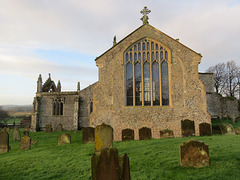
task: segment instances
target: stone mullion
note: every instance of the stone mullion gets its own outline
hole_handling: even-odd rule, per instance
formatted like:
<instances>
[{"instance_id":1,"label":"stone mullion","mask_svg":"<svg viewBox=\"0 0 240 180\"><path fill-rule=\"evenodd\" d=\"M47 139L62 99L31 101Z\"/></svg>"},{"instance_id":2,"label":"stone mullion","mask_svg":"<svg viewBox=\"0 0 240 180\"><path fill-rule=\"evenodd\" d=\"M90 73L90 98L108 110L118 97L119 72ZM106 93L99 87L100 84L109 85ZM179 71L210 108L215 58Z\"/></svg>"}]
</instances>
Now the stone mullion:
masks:
<instances>
[{"instance_id":1,"label":"stone mullion","mask_svg":"<svg viewBox=\"0 0 240 180\"><path fill-rule=\"evenodd\" d=\"M149 55L150 53L150 61L149 59L150 63L150 79L151 93L151 106L153 106L153 89L152 74L152 62L153 64L152 58L152 54L151 47L152 49L151 44L150 42L149 44L150 50Z\"/></svg>"},{"instance_id":2,"label":"stone mullion","mask_svg":"<svg viewBox=\"0 0 240 180\"><path fill-rule=\"evenodd\" d=\"M160 97L160 106L162 106L162 89L161 76L161 62L162 64L161 57L161 51L159 51L159 83Z\"/></svg>"},{"instance_id":3,"label":"stone mullion","mask_svg":"<svg viewBox=\"0 0 240 180\"><path fill-rule=\"evenodd\" d=\"M135 66L134 57L134 53L131 52L132 54L133 59L132 57L133 72L133 106L135 106ZM133 48L134 48L134 47L133 46Z\"/></svg>"},{"instance_id":4,"label":"stone mullion","mask_svg":"<svg viewBox=\"0 0 240 180\"><path fill-rule=\"evenodd\" d=\"M142 106L144 106L144 81L143 66L144 62L143 57L142 42L141 43L141 74L142 78L141 76L142 86Z\"/></svg>"}]
</instances>

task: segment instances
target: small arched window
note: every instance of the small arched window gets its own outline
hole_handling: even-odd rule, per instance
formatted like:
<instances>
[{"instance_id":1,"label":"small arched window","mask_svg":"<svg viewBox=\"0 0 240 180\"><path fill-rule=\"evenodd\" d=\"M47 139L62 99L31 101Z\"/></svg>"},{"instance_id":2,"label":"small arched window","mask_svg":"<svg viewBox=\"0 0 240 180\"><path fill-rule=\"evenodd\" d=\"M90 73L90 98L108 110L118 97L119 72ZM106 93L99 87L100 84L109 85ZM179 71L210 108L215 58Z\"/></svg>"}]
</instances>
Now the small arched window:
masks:
<instances>
[{"instance_id":1,"label":"small arched window","mask_svg":"<svg viewBox=\"0 0 240 180\"><path fill-rule=\"evenodd\" d=\"M129 106L169 106L169 76L170 50L160 43L156 41L152 40L146 38L133 44L125 51L124 56L125 69L126 105Z\"/></svg>"},{"instance_id":2,"label":"small arched window","mask_svg":"<svg viewBox=\"0 0 240 180\"><path fill-rule=\"evenodd\" d=\"M53 115L63 115L63 109L64 99L62 98L55 98L57 99L53 99L53 104L52 102L53 106Z\"/></svg>"}]
</instances>

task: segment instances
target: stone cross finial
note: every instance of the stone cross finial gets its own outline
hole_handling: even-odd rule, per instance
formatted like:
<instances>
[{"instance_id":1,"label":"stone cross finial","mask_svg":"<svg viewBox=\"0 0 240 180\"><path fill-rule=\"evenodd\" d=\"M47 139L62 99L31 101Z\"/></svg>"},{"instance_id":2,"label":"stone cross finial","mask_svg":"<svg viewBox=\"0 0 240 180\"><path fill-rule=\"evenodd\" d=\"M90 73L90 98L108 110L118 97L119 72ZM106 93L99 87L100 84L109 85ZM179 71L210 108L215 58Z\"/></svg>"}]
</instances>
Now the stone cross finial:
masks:
<instances>
[{"instance_id":1,"label":"stone cross finial","mask_svg":"<svg viewBox=\"0 0 240 180\"><path fill-rule=\"evenodd\" d=\"M116 36L114 36L113 41L113 46L115 46L117 42L116 41Z\"/></svg>"},{"instance_id":2,"label":"stone cross finial","mask_svg":"<svg viewBox=\"0 0 240 180\"><path fill-rule=\"evenodd\" d=\"M144 15L143 16L141 19L143 21L143 25L148 24L149 24L148 19L149 19L147 15L148 14L151 12L149 9L147 9L146 5L143 10L139 12Z\"/></svg>"}]
</instances>

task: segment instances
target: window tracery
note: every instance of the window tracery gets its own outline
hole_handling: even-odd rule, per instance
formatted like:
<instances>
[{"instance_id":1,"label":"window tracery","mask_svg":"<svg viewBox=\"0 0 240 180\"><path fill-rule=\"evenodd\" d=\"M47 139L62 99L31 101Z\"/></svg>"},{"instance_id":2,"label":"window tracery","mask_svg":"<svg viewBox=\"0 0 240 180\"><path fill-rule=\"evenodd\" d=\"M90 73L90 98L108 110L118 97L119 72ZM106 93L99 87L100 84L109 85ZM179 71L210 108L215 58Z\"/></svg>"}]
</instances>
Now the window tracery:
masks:
<instances>
[{"instance_id":1,"label":"window tracery","mask_svg":"<svg viewBox=\"0 0 240 180\"><path fill-rule=\"evenodd\" d=\"M137 42L132 45L125 51L124 56L126 84L126 106L169 106L169 65L170 61L169 58L170 54L170 50L160 43L150 39L146 38Z\"/></svg>"},{"instance_id":2,"label":"window tracery","mask_svg":"<svg viewBox=\"0 0 240 180\"><path fill-rule=\"evenodd\" d=\"M53 99L53 115L63 115L63 110L64 98L55 98L57 99Z\"/></svg>"}]
</instances>

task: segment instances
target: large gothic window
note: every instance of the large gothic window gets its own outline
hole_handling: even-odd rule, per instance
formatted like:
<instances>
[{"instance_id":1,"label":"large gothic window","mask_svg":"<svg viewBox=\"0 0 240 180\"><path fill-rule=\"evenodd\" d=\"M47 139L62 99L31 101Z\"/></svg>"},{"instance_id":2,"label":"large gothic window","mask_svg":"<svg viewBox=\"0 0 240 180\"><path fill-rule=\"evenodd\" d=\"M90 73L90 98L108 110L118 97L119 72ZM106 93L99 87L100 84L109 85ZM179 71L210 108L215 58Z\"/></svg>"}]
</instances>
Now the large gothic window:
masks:
<instances>
[{"instance_id":1,"label":"large gothic window","mask_svg":"<svg viewBox=\"0 0 240 180\"><path fill-rule=\"evenodd\" d=\"M156 41L147 38L133 44L126 50L124 54L126 85L126 106L169 106L169 76L170 50L160 43Z\"/></svg>"}]
</instances>

